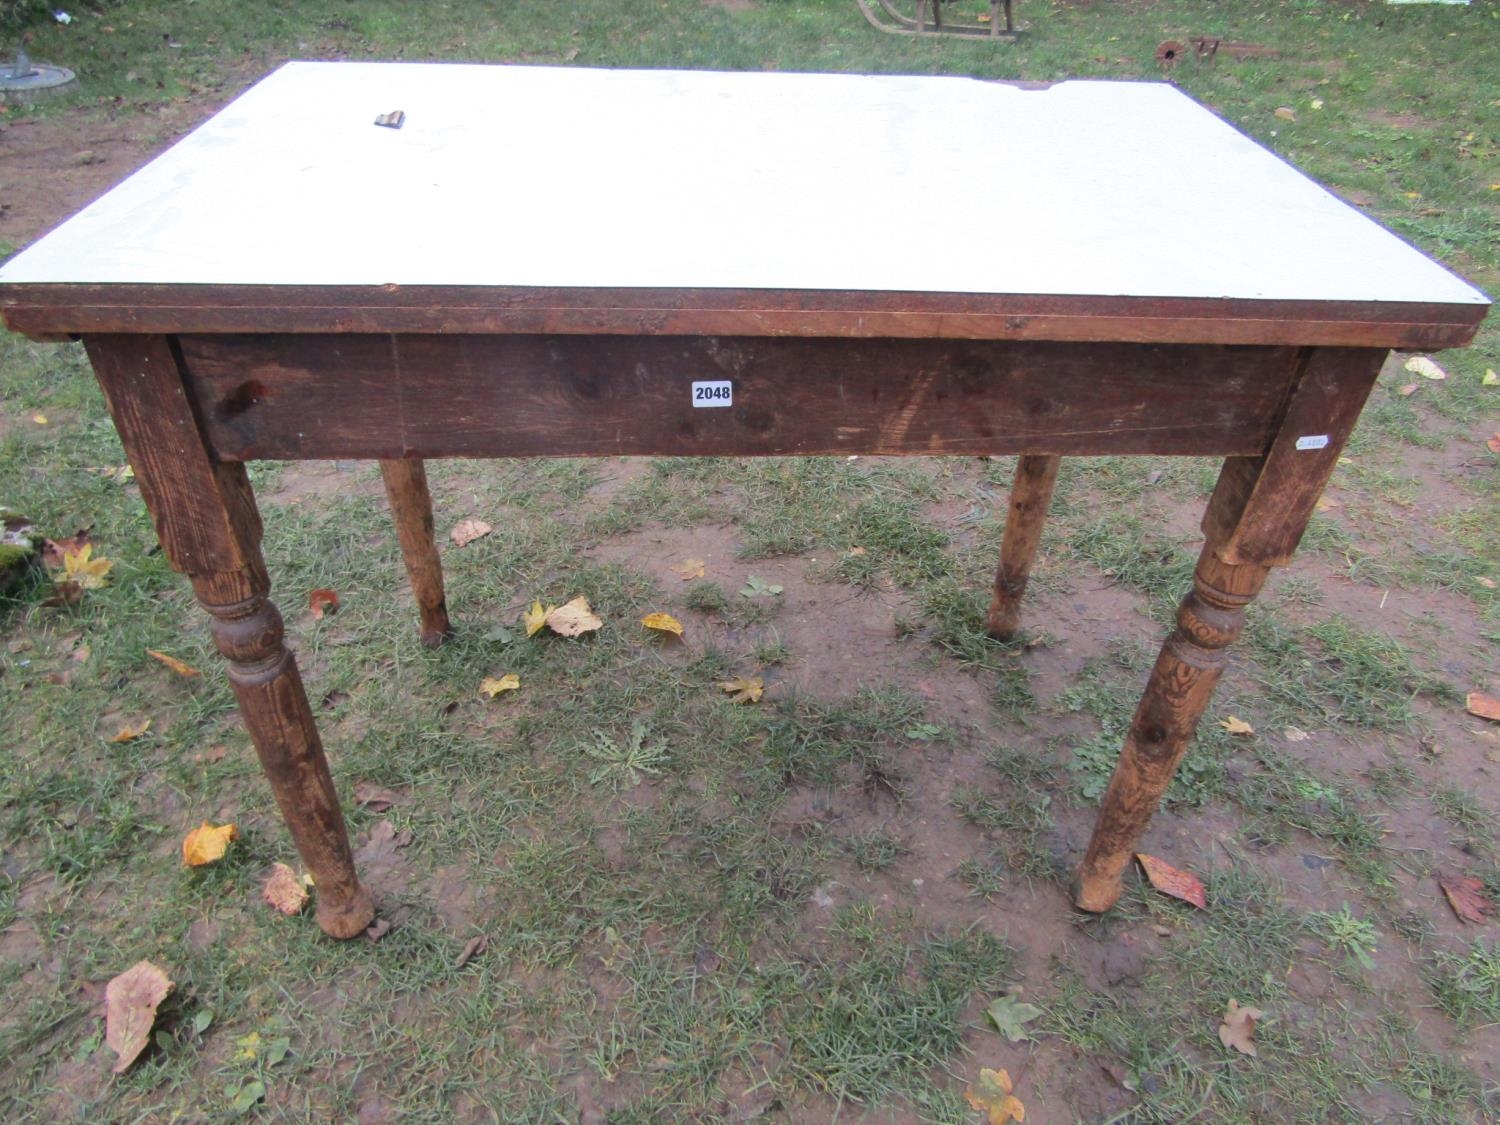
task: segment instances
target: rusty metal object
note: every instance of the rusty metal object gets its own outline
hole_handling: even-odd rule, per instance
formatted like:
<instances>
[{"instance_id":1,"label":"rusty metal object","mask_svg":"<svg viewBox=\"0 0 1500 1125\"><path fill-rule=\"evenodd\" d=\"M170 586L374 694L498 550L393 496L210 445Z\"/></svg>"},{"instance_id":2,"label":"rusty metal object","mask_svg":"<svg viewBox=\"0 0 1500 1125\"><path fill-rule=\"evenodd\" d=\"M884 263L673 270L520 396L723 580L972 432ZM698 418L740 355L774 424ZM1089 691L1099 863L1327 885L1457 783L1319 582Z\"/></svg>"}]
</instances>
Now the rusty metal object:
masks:
<instances>
[{"instance_id":1,"label":"rusty metal object","mask_svg":"<svg viewBox=\"0 0 1500 1125\"><path fill-rule=\"evenodd\" d=\"M1164 65L1173 65L1181 59L1186 49L1182 42L1174 40L1168 40L1162 42L1158 47L1155 54L1156 61Z\"/></svg>"},{"instance_id":2,"label":"rusty metal object","mask_svg":"<svg viewBox=\"0 0 1500 1125\"><path fill-rule=\"evenodd\" d=\"M987 38L999 41L1013 41L1019 34L1014 25L1013 0L990 0L990 19L988 24L945 23L942 14L942 0L916 0L914 17L899 11L892 0L876 0L881 10L878 14L867 0L855 0L870 25L886 33L904 35L923 35L938 34L977 39Z\"/></svg>"},{"instance_id":3,"label":"rusty metal object","mask_svg":"<svg viewBox=\"0 0 1500 1125\"><path fill-rule=\"evenodd\" d=\"M1196 36L1189 39L1187 43L1175 40L1165 40L1158 46L1155 57L1159 64L1170 67L1188 56L1189 47L1199 61L1213 62L1221 51L1241 62L1251 58L1275 59L1281 57L1278 49L1257 44L1239 41L1228 41L1216 37Z\"/></svg>"}]
</instances>

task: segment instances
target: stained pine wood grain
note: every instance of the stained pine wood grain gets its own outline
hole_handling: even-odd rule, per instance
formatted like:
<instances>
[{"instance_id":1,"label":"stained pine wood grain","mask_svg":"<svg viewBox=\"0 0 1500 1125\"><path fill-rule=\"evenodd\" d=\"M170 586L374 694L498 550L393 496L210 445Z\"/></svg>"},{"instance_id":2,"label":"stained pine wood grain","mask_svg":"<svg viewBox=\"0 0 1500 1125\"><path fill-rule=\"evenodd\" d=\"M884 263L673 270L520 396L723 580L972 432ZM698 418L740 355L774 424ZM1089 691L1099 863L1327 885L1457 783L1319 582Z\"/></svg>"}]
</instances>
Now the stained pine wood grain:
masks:
<instances>
[{"instance_id":1,"label":"stained pine wood grain","mask_svg":"<svg viewBox=\"0 0 1500 1125\"><path fill-rule=\"evenodd\" d=\"M420 616L420 636L425 647L436 647L453 632L447 610L441 561L435 539L431 500L424 464L416 459L381 460L380 466L406 569Z\"/></svg>"},{"instance_id":2,"label":"stained pine wood grain","mask_svg":"<svg viewBox=\"0 0 1500 1125\"><path fill-rule=\"evenodd\" d=\"M1061 457L1046 455L1029 455L1018 458L1009 504L1001 551L1001 557L994 582L991 603L987 613L987 629L990 635L1002 640L1012 639L1019 630L1021 605L1045 522L1046 514L1060 467Z\"/></svg>"},{"instance_id":3,"label":"stained pine wood grain","mask_svg":"<svg viewBox=\"0 0 1500 1125\"><path fill-rule=\"evenodd\" d=\"M370 923L374 908L369 892L358 881L339 802L297 665L284 643L282 617L269 599L270 582L260 550L262 528L244 465L219 462L210 455L183 385L179 356L167 337L93 337L84 341L143 496L171 565L190 576L199 603L211 615L214 640L226 662L241 716L295 843L318 888L317 920L324 931L340 939L357 935Z\"/></svg>"},{"instance_id":4,"label":"stained pine wood grain","mask_svg":"<svg viewBox=\"0 0 1500 1125\"><path fill-rule=\"evenodd\" d=\"M869 340L686 337L190 336L180 337L189 380L212 447L219 458L694 455L1103 453L1258 454L1264 450L1297 361L1296 349ZM690 385L701 380L731 380L735 392L732 407L695 408Z\"/></svg>"},{"instance_id":5,"label":"stained pine wood grain","mask_svg":"<svg viewBox=\"0 0 1500 1125\"><path fill-rule=\"evenodd\" d=\"M121 284L0 284L0 315L11 329L39 339L60 339L76 333L415 333L781 336L860 338L976 339L1259 345L1324 345L1427 349L1470 343L1489 306L1469 304L996 294L771 290L392 285L374 287Z\"/></svg>"}]
</instances>

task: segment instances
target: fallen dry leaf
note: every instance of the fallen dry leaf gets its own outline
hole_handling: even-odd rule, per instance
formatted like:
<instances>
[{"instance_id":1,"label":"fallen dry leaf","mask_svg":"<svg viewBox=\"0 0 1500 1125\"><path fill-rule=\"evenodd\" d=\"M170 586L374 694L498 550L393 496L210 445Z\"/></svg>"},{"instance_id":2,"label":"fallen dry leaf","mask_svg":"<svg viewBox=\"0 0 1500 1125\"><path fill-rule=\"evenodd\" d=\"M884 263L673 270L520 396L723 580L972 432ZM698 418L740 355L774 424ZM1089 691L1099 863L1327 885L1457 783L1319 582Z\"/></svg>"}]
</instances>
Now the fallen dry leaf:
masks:
<instances>
[{"instance_id":1,"label":"fallen dry leaf","mask_svg":"<svg viewBox=\"0 0 1500 1125\"><path fill-rule=\"evenodd\" d=\"M1500 375L1497 375L1494 369L1486 369L1481 381L1482 385L1487 386L1493 386L1500 385Z\"/></svg>"},{"instance_id":2,"label":"fallen dry leaf","mask_svg":"<svg viewBox=\"0 0 1500 1125\"><path fill-rule=\"evenodd\" d=\"M551 610L546 616L545 621L547 627L557 634L567 637L573 637L602 628L603 620L593 613L587 599L579 595L563 605Z\"/></svg>"},{"instance_id":3,"label":"fallen dry leaf","mask_svg":"<svg viewBox=\"0 0 1500 1125\"><path fill-rule=\"evenodd\" d=\"M114 564L112 560L101 557L96 559L92 558L93 545L85 545L76 551L65 552L63 556L63 567L66 581L75 583L82 589L97 589L107 585L106 577Z\"/></svg>"},{"instance_id":4,"label":"fallen dry leaf","mask_svg":"<svg viewBox=\"0 0 1500 1125\"><path fill-rule=\"evenodd\" d=\"M277 862L263 887L263 896L266 902L285 915L292 916L301 912L309 897L306 887L291 868L283 863Z\"/></svg>"},{"instance_id":5,"label":"fallen dry leaf","mask_svg":"<svg viewBox=\"0 0 1500 1125\"><path fill-rule=\"evenodd\" d=\"M208 750L195 754L193 758L195 763L216 763L223 760L227 756L228 748L221 744L212 747Z\"/></svg>"},{"instance_id":6,"label":"fallen dry leaf","mask_svg":"<svg viewBox=\"0 0 1500 1125\"><path fill-rule=\"evenodd\" d=\"M399 830L388 820L382 820L375 824L366 840L356 851L355 858L357 864L373 866L382 862L387 862L394 858L397 850L408 846L413 842L414 834L410 828Z\"/></svg>"},{"instance_id":7,"label":"fallen dry leaf","mask_svg":"<svg viewBox=\"0 0 1500 1125\"><path fill-rule=\"evenodd\" d=\"M198 670L178 659L162 652L147 649L147 654L160 662L177 674L186 677L194 677L200 674Z\"/></svg>"},{"instance_id":8,"label":"fallen dry leaf","mask_svg":"<svg viewBox=\"0 0 1500 1125\"><path fill-rule=\"evenodd\" d=\"M43 540L42 561L47 568L56 570L64 567L64 558L69 553L76 553L91 542L89 529L83 527L74 536L56 540L48 538Z\"/></svg>"},{"instance_id":9,"label":"fallen dry leaf","mask_svg":"<svg viewBox=\"0 0 1500 1125\"><path fill-rule=\"evenodd\" d=\"M31 417L32 421L38 425L46 425L49 423L46 415L37 411Z\"/></svg>"},{"instance_id":10,"label":"fallen dry leaf","mask_svg":"<svg viewBox=\"0 0 1500 1125\"><path fill-rule=\"evenodd\" d=\"M1311 735L1307 732L1297 727L1289 726L1284 730L1284 737L1288 742L1297 743L1306 741L1310 739Z\"/></svg>"},{"instance_id":11,"label":"fallen dry leaf","mask_svg":"<svg viewBox=\"0 0 1500 1125\"><path fill-rule=\"evenodd\" d=\"M1285 106L1280 106L1274 112L1274 116L1281 120L1292 122L1297 121L1297 116L1293 108Z\"/></svg>"},{"instance_id":12,"label":"fallen dry leaf","mask_svg":"<svg viewBox=\"0 0 1500 1125\"><path fill-rule=\"evenodd\" d=\"M113 1069L114 1074L123 1073L139 1055L148 1043L158 1006L173 987L173 983L160 968L144 959L109 981L105 991L106 1027L105 1042L118 1056Z\"/></svg>"},{"instance_id":13,"label":"fallen dry leaf","mask_svg":"<svg viewBox=\"0 0 1500 1125\"><path fill-rule=\"evenodd\" d=\"M741 703L751 703L760 702L764 689L764 684L762 677L739 677L732 680L717 683L718 688L732 695L732 702Z\"/></svg>"},{"instance_id":14,"label":"fallen dry leaf","mask_svg":"<svg viewBox=\"0 0 1500 1125\"><path fill-rule=\"evenodd\" d=\"M1447 379L1447 373L1442 367L1426 356L1414 356L1406 361L1403 369L1430 380L1439 381Z\"/></svg>"},{"instance_id":15,"label":"fallen dry leaf","mask_svg":"<svg viewBox=\"0 0 1500 1125\"><path fill-rule=\"evenodd\" d=\"M456 524L450 533L450 539L457 547L463 547L491 533L493 529L491 525L481 520L475 519L465 519Z\"/></svg>"},{"instance_id":16,"label":"fallen dry leaf","mask_svg":"<svg viewBox=\"0 0 1500 1125\"><path fill-rule=\"evenodd\" d=\"M1488 915L1494 911L1494 906L1485 895L1483 883L1478 879L1466 876L1450 874L1440 874L1438 878L1440 886L1450 906L1461 921L1474 924L1484 924Z\"/></svg>"},{"instance_id":17,"label":"fallen dry leaf","mask_svg":"<svg viewBox=\"0 0 1500 1125\"><path fill-rule=\"evenodd\" d=\"M694 558L687 558L680 563L669 568L680 576L681 580L688 581L704 577L706 569L705 560Z\"/></svg>"},{"instance_id":18,"label":"fallen dry leaf","mask_svg":"<svg viewBox=\"0 0 1500 1125\"><path fill-rule=\"evenodd\" d=\"M508 691L519 690L521 684L518 674L508 673L500 677L487 677L481 682L479 690L483 694L492 699L501 694Z\"/></svg>"},{"instance_id":19,"label":"fallen dry leaf","mask_svg":"<svg viewBox=\"0 0 1500 1125\"><path fill-rule=\"evenodd\" d=\"M1491 438L1487 439L1486 444L1487 448L1493 453L1500 454L1500 431L1497 431Z\"/></svg>"},{"instance_id":20,"label":"fallen dry leaf","mask_svg":"<svg viewBox=\"0 0 1500 1125\"><path fill-rule=\"evenodd\" d=\"M1200 909L1206 909L1206 893L1203 883L1193 874L1177 869L1157 858L1143 853L1136 853L1136 857L1153 887L1163 893L1189 903Z\"/></svg>"},{"instance_id":21,"label":"fallen dry leaf","mask_svg":"<svg viewBox=\"0 0 1500 1125\"><path fill-rule=\"evenodd\" d=\"M1013 1086L1007 1071L982 1068L977 1082L966 1089L965 1098L973 1109L985 1114L989 1125L1006 1125L1010 1121L1023 1122L1025 1115L1024 1105L1012 1094Z\"/></svg>"},{"instance_id":22,"label":"fallen dry leaf","mask_svg":"<svg viewBox=\"0 0 1500 1125\"><path fill-rule=\"evenodd\" d=\"M1478 692L1472 692L1466 696L1466 710L1474 716L1493 721L1500 721L1500 699Z\"/></svg>"},{"instance_id":23,"label":"fallen dry leaf","mask_svg":"<svg viewBox=\"0 0 1500 1125\"><path fill-rule=\"evenodd\" d=\"M528 637L532 636L545 626L548 616L558 607L548 606L544 608L540 601L534 601L531 608L523 612L523 623Z\"/></svg>"},{"instance_id":24,"label":"fallen dry leaf","mask_svg":"<svg viewBox=\"0 0 1500 1125\"><path fill-rule=\"evenodd\" d=\"M378 942L391 931L392 925L390 921L384 918L377 918L364 932L364 936L372 942Z\"/></svg>"},{"instance_id":25,"label":"fallen dry leaf","mask_svg":"<svg viewBox=\"0 0 1500 1125\"><path fill-rule=\"evenodd\" d=\"M41 603L45 607L64 607L76 605L81 601L83 590L79 583L68 581L54 582L54 593Z\"/></svg>"},{"instance_id":26,"label":"fallen dry leaf","mask_svg":"<svg viewBox=\"0 0 1500 1125\"><path fill-rule=\"evenodd\" d=\"M189 866L203 866L217 861L226 853L229 843L237 837L237 829L231 822L217 827L206 821L200 827L191 831L184 839L182 847L184 863Z\"/></svg>"},{"instance_id":27,"label":"fallen dry leaf","mask_svg":"<svg viewBox=\"0 0 1500 1125\"><path fill-rule=\"evenodd\" d=\"M487 935L480 935L468 941L454 963L454 968L459 969L463 967L474 957L483 953L487 947Z\"/></svg>"},{"instance_id":28,"label":"fallen dry leaf","mask_svg":"<svg viewBox=\"0 0 1500 1125\"><path fill-rule=\"evenodd\" d=\"M356 782L354 793L357 807L366 808L373 812L384 812L400 801L400 794L390 789L365 781Z\"/></svg>"},{"instance_id":29,"label":"fallen dry leaf","mask_svg":"<svg viewBox=\"0 0 1500 1125\"><path fill-rule=\"evenodd\" d=\"M1323 512L1336 510L1342 508L1343 504L1340 500L1325 495L1319 498L1315 506L1317 511Z\"/></svg>"},{"instance_id":30,"label":"fallen dry leaf","mask_svg":"<svg viewBox=\"0 0 1500 1125\"><path fill-rule=\"evenodd\" d=\"M338 611L340 604L339 594L335 591L327 588L320 588L312 591L309 596L309 609L313 617L320 620Z\"/></svg>"},{"instance_id":31,"label":"fallen dry leaf","mask_svg":"<svg viewBox=\"0 0 1500 1125\"><path fill-rule=\"evenodd\" d=\"M683 626L677 619L669 614L659 612L647 615L641 619L642 625L651 630L673 634L679 637L683 636Z\"/></svg>"},{"instance_id":32,"label":"fallen dry leaf","mask_svg":"<svg viewBox=\"0 0 1500 1125\"><path fill-rule=\"evenodd\" d=\"M86 467L84 471L122 485L134 479L134 469L128 464L111 466Z\"/></svg>"},{"instance_id":33,"label":"fallen dry leaf","mask_svg":"<svg viewBox=\"0 0 1500 1125\"><path fill-rule=\"evenodd\" d=\"M1032 1039L1024 1025L1046 1014L1041 1007L1020 1001L1021 988L1017 987L1013 992L997 998L987 1007L986 1012L998 1031L1013 1043Z\"/></svg>"},{"instance_id":34,"label":"fallen dry leaf","mask_svg":"<svg viewBox=\"0 0 1500 1125\"><path fill-rule=\"evenodd\" d=\"M1242 1007L1232 997L1217 1032L1222 1043L1227 1047L1253 1057L1258 1054L1254 1041L1254 1033L1258 1022L1265 1017L1261 1010L1251 1007Z\"/></svg>"},{"instance_id":35,"label":"fallen dry leaf","mask_svg":"<svg viewBox=\"0 0 1500 1125\"><path fill-rule=\"evenodd\" d=\"M139 738L149 730L153 721L148 717L137 725L126 724L121 726L117 731L108 741L112 743L125 743Z\"/></svg>"},{"instance_id":36,"label":"fallen dry leaf","mask_svg":"<svg viewBox=\"0 0 1500 1125\"><path fill-rule=\"evenodd\" d=\"M1397 389L1397 394L1403 397L1408 397L1415 393L1419 387L1419 383L1411 383L1403 385Z\"/></svg>"},{"instance_id":37,"label":"fallen dry leaf","mask_svg":"<svg viewBox=\"0 0 1500 1125\"><path fill-rule=\"evenodd\" d=\"M1233 735L1249 736L1255 733L1252 725L1232 715L1221 721L1219 725L1229 733Z\"/></svg>"}]
</instances>

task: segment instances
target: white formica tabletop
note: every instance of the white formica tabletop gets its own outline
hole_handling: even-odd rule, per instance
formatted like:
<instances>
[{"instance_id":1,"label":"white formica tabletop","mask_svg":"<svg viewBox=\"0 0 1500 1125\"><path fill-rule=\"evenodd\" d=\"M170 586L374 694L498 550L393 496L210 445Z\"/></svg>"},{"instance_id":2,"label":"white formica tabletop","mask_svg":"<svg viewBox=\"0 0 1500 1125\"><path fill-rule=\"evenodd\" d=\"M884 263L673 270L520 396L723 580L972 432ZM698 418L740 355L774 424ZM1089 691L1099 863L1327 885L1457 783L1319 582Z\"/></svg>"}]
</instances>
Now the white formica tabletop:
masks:
<instances>
[{"instance_id":1,"label":"white formica tabletop","mask_svg":"<svg viewBox=\"0 0 1500 1125\"><path fill-rule=\"evenodd\" d=\"M0 268L0 285L399 286L664 288L1211 298L1484 305L1486 297L1167 84L1071 80L1040 89L963 78L606 70L487 65L293 62L282 67L153 162ZM375 125L377 114L405 111L400 130Z\"/></svg>"}]
</instances>

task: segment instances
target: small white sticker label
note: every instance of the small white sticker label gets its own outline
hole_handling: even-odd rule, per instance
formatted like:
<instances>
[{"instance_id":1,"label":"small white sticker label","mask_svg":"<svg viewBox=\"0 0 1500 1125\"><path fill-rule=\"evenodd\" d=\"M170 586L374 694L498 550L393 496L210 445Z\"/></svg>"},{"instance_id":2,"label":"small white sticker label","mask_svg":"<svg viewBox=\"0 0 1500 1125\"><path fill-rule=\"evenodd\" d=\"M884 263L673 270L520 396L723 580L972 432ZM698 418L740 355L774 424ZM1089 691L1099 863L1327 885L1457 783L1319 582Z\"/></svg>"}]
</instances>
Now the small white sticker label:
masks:
<instances>
[{"instance_id":1,"label":"small white sticker label","mask_svg":"<svg viewBox=\"0 0 1500 1125\"><path fill-rule=\"evenodd\" d=\"M1303 436L1297 439L1295 446L1298 451L1320 450L1328 446L1330 441L1329 436L1325 435L1313 435Z\"/></svg>"},{"instance_id":2,"label":"small white sticker label","mask_svg":"<svg viewBox=\"0 0 1500 1125\"><path fill-rule=\"evenodd\" d=\"M733 396L732 382L728 380L719 381L695 381L691 384L693 408L728 407L732 405Z\"/></svg>"}]
</instances>

